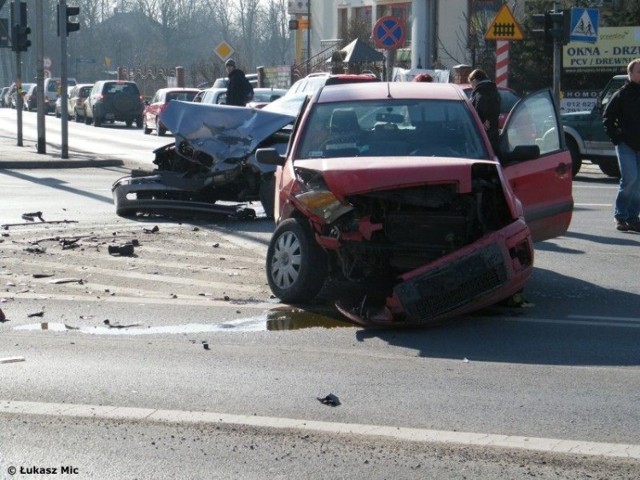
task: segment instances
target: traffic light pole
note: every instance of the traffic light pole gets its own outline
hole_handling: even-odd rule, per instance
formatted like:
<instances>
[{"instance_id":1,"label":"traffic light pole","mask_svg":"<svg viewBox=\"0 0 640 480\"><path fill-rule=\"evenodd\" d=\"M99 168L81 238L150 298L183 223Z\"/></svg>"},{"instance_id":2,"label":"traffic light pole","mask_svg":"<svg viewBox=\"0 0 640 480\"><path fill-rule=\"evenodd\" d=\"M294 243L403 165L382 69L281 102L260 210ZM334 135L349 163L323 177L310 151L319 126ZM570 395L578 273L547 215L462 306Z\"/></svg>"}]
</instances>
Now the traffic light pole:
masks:
<instances>
[{"instance_id":1,"label":"traffic light pole","mask_svg":"<svg viewBox=\"0 0 640 480\"><path fill-rule=\"evenodd\" d=\"M45 93L44 90L44 67L43 22L43 2L36 2L36 34L37 66L36 70L37 94L37 151L41 154L46 154L46 134L44 102Z\"/></svg>"},{"instance_id":2,"label":"traffic light pole","mask_svg":"<svg viewBox=\"0 0 640 480\"><path fill-rule=\"evenodd\" d=\"M22 83L22 66L21 53L19 48L16 48L16 103L17 125L17 146L23 146L22 112L23 108ZM14 7L13 12L12 25L19 24L20 11L20 0L14 0ZM18 40L15 37L13 41Z\"/></svg>"},{"instance_id":3,"label":"traffic light pole","mask_svg":"<svg viewBox=\"0 0 640 480\"><path fill-rule=\"evenodd\" d=\"M68 83L67 74L67 9L66 0L60 0L58 12L59 16L58 20L59 24L61 44L61 121L61 158L65 159L69 158L68 135L68 113L67 90Z\"/></svg>"},{"instance_id":4,"label":"traffic light pole","mask_svg":"<svg viewBox=\"0 0 640 480\"><path fill-rule=\"evenodd\" d=\"M553 94L557 105L561 104L560 92L561 84L562 53L563 42L558 39L554 39L553 60Z\"/></svg>"},{"instance_id":5,"label":"traffic light pole","mask_svg":"<svg viewBox=\"0 0 640 480\"><path fill-rule=\"evenodd\" d=\"M18 50L16 53L16 103L17 125L17 146L23 146L23 133L22 122L23 100L21 64L21 54Z\"/></svg>"}]
</instances>

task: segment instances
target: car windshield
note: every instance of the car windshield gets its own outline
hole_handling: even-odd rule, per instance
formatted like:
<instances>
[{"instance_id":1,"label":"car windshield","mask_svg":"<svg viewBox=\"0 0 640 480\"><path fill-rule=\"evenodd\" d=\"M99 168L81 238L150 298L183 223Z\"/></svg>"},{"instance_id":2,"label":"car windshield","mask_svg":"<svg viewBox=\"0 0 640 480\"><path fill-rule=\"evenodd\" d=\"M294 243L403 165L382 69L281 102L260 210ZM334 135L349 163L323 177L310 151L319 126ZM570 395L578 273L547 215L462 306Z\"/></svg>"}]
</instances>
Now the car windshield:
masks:
<instances>
[{"instance_id":1,"label":"car windshield","mask_svg":"<svg viewBox=\"0 0 640 480\"><path fill-rule=\"evenodd\" d=\"M311 111L296 158L319 158L373 156L425 156L482 159L490 158L474 118L464 102L459 101L418 99L406 99L394 100L383 99L372 101L359 101L316 104Z\"/></svg>"}]
</instances>

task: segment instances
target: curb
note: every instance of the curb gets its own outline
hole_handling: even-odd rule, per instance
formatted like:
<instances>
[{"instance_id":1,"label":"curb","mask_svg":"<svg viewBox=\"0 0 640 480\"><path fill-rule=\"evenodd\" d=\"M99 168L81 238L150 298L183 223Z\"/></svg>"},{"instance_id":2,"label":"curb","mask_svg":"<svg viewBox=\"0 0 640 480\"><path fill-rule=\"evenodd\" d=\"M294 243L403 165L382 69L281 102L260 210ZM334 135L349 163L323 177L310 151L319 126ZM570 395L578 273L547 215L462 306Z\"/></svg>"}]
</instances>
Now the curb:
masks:
<instances>
[{"instance_id":1,"label":"curb","mask_svg":"<svg viewBox=\"0 0 640 480\"><path fill-rule=\"evenodd\" d=\"M0 160L0 169L30 169L79 168L104 167L117 167L126 165L122 160L114 159L93 159L77 160L69 159L51 160L46 158L42 160L14 160L4 161Z\"/></svg>"}]
</instances>

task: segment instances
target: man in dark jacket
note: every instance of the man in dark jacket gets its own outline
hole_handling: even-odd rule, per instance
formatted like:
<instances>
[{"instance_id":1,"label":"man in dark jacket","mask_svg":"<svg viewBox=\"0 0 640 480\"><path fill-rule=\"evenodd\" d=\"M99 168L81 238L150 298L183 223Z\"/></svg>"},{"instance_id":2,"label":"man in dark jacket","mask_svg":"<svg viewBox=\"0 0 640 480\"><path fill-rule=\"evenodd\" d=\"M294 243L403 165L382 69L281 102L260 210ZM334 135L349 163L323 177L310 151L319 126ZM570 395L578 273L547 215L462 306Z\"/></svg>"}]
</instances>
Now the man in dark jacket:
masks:
<instances>
[{"instance_id":1,"label":"man in dark jacket","mask_svg":"<svg viewBox=\"0 0 640 480\"><path fill-rule=\"evenodd\" d=\"M246 106L246 90L245 85L247 81L244 72L236 67L235 61L232 59L228 59L225 64L229 81L227 86L226 103L227 105L242 106Z\"/></svg>"},{"instance_id":2,"label":"man in dark jacket","mask_svg":"<svg viewBox=\"0 0 640 480\"><path fill-rule=\"evenodd\" d=\"M627 67L628 79L622 87L612 95L603 113L603 124L606 132L615 146L621 177L618 191L615 202L614 215L617 230L640 232L640 76L640 57L631 61Z\"/></svg>"},{"instance_id":3,"label":"man in dark jacket","mask_svg":"<svg viewBox=\"0 0 640 480\"><path fill-rule=\"evenodd\" d=\"M497 154L499 141L499 117L501 106L501 99L496 84L490 80L485 72L480 69L475 69L470 73L468 78L473 88L471 96L471 101L479 116L484 126L494 150Z\"/></svg>"}]
</instances>

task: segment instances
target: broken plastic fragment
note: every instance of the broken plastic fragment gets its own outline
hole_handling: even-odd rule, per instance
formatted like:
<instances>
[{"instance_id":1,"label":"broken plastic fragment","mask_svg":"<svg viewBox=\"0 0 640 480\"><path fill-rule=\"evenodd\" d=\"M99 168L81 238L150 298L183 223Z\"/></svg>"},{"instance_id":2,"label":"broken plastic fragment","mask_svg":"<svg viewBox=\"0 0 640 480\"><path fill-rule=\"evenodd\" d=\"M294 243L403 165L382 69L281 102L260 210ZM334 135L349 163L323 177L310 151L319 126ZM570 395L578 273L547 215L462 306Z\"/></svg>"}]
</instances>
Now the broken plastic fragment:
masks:
<instances>
[{"instance_id":1,"label":"broken plastic fragment","mask_svg":"<svg viewBox=\"0 0 640 480\"><path fill-rule=\"evenodd\" d=\"M325 397L317 397L317 398L322 404L332 406L339 406L341 403L337 396L333 395L335 394L330 393Z\"/></svg>"}]
</instances>

